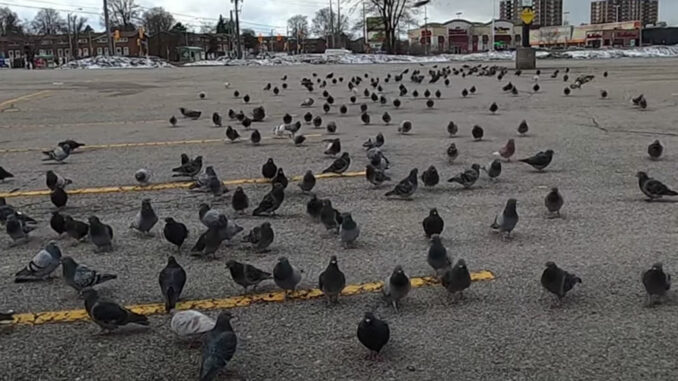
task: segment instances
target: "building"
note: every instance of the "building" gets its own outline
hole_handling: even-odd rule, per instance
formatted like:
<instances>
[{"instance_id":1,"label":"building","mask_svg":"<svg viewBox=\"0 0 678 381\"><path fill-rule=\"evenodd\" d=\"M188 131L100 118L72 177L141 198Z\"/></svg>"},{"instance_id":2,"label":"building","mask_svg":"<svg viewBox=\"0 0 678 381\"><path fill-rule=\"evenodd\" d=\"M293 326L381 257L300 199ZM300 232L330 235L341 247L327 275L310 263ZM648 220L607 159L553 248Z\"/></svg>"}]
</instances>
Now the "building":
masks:
<instances>
[{"instance_id":1,"label":"building","mask_svg":"<svg viewBox=\"0 0 678 381\"><path fill-rule=\"evenodd\" d=\"M442 24L436 23L431 23L419 28L408 31L410 54L422 54L427 51L433 54L445 53L462 54L487 51L491 49L492 22L481 23L460 19L453 19ZM495 49L500 50L513 49L520 45L522 28L519 24L504 20L494 20Z\"/></svg>"},{"instance_id":2,"label":"building","mask_svg":"<svg viewBox=\"0 0 678 381\"><path fill-rule=\"evenodd\" d=\"M591 11L590 18L592 24L596 24L616 22L636 21L640 21L643 26L648 25L656 25L658 21L658 0L596 0L591 3Z\"/></svg>"},{"instance_id":3,"label":"building","mask_svg":"<svg viewBox=\"0 0 678 381\"><path fill-rule=\"evenodd\" d=\"M535 14L535 19L532 24L539 26L559 26L563 24L563 0L533 0L533 6Z\"/></svg>"},{"instance_id":4,"label":"building","mask_svg":"<svg viewBox=\"0 0 678 381\"><path fill-rule=\"evenodd\" d=\"M499 19L504 20L511 21L515 23L520 23L520 15L523 8L523 0L500 0L500 8Z\"/></svg>"}]
</instances>

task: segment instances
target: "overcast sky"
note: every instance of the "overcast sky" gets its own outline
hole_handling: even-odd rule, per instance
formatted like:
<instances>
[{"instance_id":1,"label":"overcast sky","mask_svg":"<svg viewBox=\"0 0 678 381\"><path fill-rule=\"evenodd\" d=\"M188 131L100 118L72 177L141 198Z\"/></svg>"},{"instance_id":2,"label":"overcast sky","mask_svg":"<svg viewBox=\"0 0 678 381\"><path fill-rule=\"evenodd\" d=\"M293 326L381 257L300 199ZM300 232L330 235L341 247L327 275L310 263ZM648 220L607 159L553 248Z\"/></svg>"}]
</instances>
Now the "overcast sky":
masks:
<instances>
[{"instance_id":1,"label":"overcast sky","mask_svg":"<svg viewBox=\"0 0 678 381\"><path fill-rule=\"evenodd\" d=\"M277 33L285 33L286 20L296 14L306 15L311 20L316 10L329 5L329 0L244 0L242 15L242 28L250 28L259 33L269 34L272 28ZM220 13L227 17L232 6L229 0L166 0L162 1L144 0L136 0L141 5L146 8L161 5L176 16L177 20L197 28L203 23L213 24ZM91 25L96 29L100 29L98 14L102 5L102 0L0 0L0 6L8 6L18 13L22 19L31 19L41 7L51 7L61 11L64 15L68 11L80 12L83 16L88 17ZM428 14L430 22L443 22L456 17L456 12L463 12L461 17L474 21L489 21L492 16L492 0L432 0L428 8ZM589 19L590 0L564 0L565 11L571 12L565 17L573 24L587 23ZM660 0L659 19L673 25L678 24L678 0ZM351 5L360 0L342 0L342 13L349 13L352 19L360 16L359 10L350 14ZM498 14L498 0L494 0L496 4ZM331 0L336 6L338 0ZM423 24L423 13L420 17Z\"/></svg>"}]
</instances>

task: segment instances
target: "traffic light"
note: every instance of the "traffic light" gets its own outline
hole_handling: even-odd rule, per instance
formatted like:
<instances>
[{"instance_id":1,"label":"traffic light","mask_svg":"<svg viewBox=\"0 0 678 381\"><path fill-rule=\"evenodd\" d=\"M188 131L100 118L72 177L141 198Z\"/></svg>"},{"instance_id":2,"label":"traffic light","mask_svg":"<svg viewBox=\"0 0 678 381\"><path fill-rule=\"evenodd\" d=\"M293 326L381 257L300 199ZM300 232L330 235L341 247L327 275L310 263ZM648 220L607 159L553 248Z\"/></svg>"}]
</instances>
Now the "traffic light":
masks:
<instances>
[{"instance_id":1,"label":"traffic light","mask_svg":"<svg viewBox=\"0 0 678 381\"><path fill-rule=\"evenodd\" d=\"M119 40L120 38L120 32L119 30L115 30L113 36L115 40Z\"/></svg>"}]
</instances>

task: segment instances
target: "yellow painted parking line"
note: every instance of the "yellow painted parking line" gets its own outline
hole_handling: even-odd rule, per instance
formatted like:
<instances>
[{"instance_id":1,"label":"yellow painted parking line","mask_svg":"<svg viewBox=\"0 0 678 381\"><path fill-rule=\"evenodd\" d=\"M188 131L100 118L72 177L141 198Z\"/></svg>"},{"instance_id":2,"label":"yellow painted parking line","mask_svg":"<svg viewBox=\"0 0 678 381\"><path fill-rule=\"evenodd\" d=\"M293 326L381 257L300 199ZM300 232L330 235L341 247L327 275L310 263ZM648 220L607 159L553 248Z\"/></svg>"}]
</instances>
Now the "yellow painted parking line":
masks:
<instances>
[{"instance_id":1,"label":"yellow painted parking line","mask_svg":"<svg viewBox=\"0 0 678 381\"><path fill-rule=\"evenodd\" d=\"M239 307L245 307L255 303L272 303L296 300L308 300L320 298L324 295L320 289L307 289L296 291L285 296L284 291L246 295L242 295L218 299L207 299L181 302L177 303L177 310L193 309L202 310L228 309ZM14 314L12 324L17 325L37 325L53 323L62 323L82 321L90 319L84 309L71 310ZM383 281L349 285L342 290L342 295L347 296L380 292L384 285ZM133 312L144 315L156 315L165 313L164 303L152 303L148 304L126 306ZM439 284L438 280L432 277L417 277L411 279L412 288L417 288ZM486 270L471 273L471 281L486 281L495 279L494 273Z\"/></svg>"},{"instance_id":2,"label":"yellow painted parking line","mask_svg":"<svg viewBox=\"0 0 678 381\"><path fill-rule=\"evenodd\" d=\"M85 151L107 149L132 148L137 147L147 147L189 145L224 143L224 138L219 139L205 139L187 140L175 141L153 142L123 143L104 144L94 145L86 145L78 149L78 151ZM11 153L38 152L47 151L53 149L47 147L37 148L33 147L33 148L0 149L0 153ZM321 134L306 134L306 138L314 138L324 136ZM282 139L276 139L270 136L266 136L261 139L268 140L284 140Z\"/></svg>"},{"instance_id":3,"label":"yellow painted parking line","mask_svg":"<svg viewBox=\"0 0 678 381\"><path fill-rule=\"evenodd\" d=\"M38 92L29 94L12 99L7 100L2 102L0 102L0 109L1 109L6 106L11 106L9 105L15 104L19 102L29 100L38 97L42 96L46 96L52 92L49 90L44 90Z\"/></svg>"},{"instance_id":4,"label":"yellow painted parking line","mask_svg":"<svg viewBox=\"0 0 678 381\"><path fill-rule=\"evenodd\" d=\"M175 182L169 183L152 184L147 186L133 185L113 186L71 189L66 192L70 195L97 194L112 193L140 192L157 191L177 189L188 189L195 182ZM0 193L0 197L9 198L47 196L51 194L50 190L35 190L23 191ZM254 178L250 179L240 179L223 181L223 185L263 184L270 183L270 180L263 178ZM358 177L366 175L364 171L358 172L348 172L341 174L328 173L315 175L316 179L324 179L348 177ZM300 181L304 175L289 177L290 182Z\"/></svg>"}]
</instances>

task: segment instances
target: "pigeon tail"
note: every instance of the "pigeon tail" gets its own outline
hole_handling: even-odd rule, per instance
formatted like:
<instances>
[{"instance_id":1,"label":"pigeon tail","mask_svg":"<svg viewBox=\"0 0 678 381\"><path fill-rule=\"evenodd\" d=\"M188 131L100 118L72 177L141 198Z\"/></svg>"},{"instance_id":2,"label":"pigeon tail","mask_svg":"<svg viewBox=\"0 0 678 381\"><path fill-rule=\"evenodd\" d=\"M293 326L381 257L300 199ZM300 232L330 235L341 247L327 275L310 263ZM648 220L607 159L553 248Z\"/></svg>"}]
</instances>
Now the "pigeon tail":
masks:
<instances>
[{"instance_id":1,"label":"pigeon tail","mask_svg":"<svg viewBox=\"0 0 678 381\"><path fill-rule=\"evenodd\" d=\"M178 300L178 296L173 287L171 287L167 290L167 294L165 304L165 309L168 313L173 309L174 309Z\"/></svg>"},{"instance_id":2,"label":"pigeon tail","mask_svg":"<svg viewBox=\"0 0 678 381\"><path fill-rule=\"evenodd\" d=\"M130 312L128 316L127 322L130 323L135 323L137 324L146 326L150 325L149 321L145 315L141 315L133 312Z\"/></svg>"},{"instance_id":3,"label":"pigeon tail","mask_svg":"<svg viewBox=\"0 0 678 381\"><path fill-rule=\"evenodd\" d=\"M100 274L98 279L96 283L99 284L110 280L117 279L117 275L113 274Z\"/></svg>"}]
</instances>

